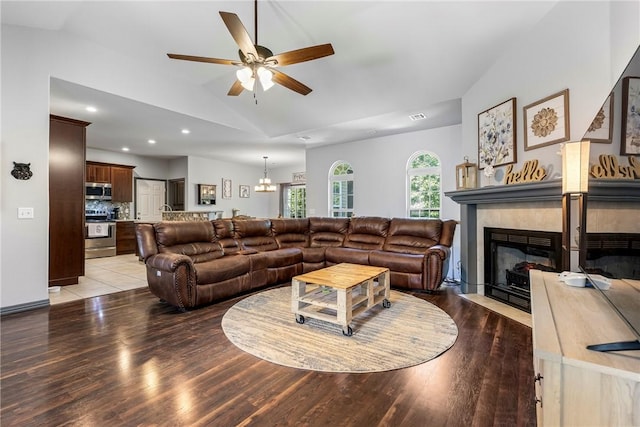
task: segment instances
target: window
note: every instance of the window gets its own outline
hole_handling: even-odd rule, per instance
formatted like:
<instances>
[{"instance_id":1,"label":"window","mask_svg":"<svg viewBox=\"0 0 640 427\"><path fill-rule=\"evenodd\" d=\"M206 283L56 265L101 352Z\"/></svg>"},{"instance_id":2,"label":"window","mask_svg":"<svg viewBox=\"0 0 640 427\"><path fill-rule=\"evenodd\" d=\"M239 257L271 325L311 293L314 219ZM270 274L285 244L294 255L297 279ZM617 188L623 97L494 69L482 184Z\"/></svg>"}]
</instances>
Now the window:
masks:
<instances>
[{"instance_id":1,"label":"window","mask_svg":"<svg viewBox=\"0 0 640 427\"><path fill-rule=\"evenodd\" d=\"M329 176L330 194L331 199L330 204L330 216L335 217L351 217L353 214L353 205L354 201L353 192L353 170L350 164L345 162L340 161L335 163L331 169Z\"/></svg>"},{"instance_id":2,"label":"window","mask_svg":"<svg viewBox=\"0 0 640 427\"><path fill-rule=\"evenodd\" d=\"M417 152L409 160L407 168L408 208L408 216L418 218L440 218L441 200L441 166L440 159L435 154L428 152Z\"/></svg>"},{"instance_id":3,"label":"window","mask_svg":"<svg viewBox=\"0 0 640 427\"><path fill-rule=\"evenodd\" d=\"M282 216L286 218L306 218L306 186L303 184L297 185L283 184L281 187L281 208Z\"/></svg>"}]
</instances>

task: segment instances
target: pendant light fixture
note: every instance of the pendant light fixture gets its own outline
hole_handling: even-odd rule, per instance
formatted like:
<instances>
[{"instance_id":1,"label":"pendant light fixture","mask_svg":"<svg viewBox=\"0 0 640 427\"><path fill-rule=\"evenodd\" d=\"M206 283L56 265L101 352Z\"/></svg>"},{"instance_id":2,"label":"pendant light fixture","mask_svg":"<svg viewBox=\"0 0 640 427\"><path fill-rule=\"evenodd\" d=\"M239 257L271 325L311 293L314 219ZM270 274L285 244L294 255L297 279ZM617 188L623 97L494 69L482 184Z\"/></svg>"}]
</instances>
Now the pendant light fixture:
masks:
<instances>
[{"instance_id":1,"label":"pendant light fixture","mask_svg":"<svg viewBox=\"0 0 640 427\"><path fill-rule=\"evenodd\" d=\"M276 192L276 186L271 184L271 180L267 176L267 161L268 157L263 155L265 165L264 170L264 177L259 180L259 184L254 187L254 192Z\"/></svg>"}]
</instances>

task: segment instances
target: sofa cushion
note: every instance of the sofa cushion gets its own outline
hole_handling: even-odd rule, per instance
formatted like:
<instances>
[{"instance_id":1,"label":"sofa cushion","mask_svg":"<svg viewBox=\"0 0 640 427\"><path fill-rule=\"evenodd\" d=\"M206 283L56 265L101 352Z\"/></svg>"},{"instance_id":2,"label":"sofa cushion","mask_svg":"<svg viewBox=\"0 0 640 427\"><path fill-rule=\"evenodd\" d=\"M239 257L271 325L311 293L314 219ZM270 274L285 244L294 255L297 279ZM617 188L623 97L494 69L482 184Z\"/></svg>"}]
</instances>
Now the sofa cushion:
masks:
<instances>
[{"instance_id":1,"label":"sofa cushion","mask_svg":"<svg viewBox=\"0 0 640 427\"><path fill-rule=\"evenodd\" d=\"M421 274L423 270L424 255L401 253L397 253L374 250L369 253L369 261L370 265L381 267L386 267L395 272Z\"/></svg>"},{"instance_id":2,"label":"sofa cushion","mask_svg":"<svg viewBox=\"0 0 640 427\"><path fill-rule=\"evenodd\" d=\"M237 253L240 249L237 241L235 240L233 232L233 222L228 219L219 219L212 221L214 228L215 236L218 242L224 251L225 255Z\"/></svg>"},{"instance_id":3,"label":"sofa cushion","mask_svg":"<svg viewBox=\"0 0 640 427\"><path fill-rule=\"evenodd\" d=\"M267 219L261 220L251 219L249 220L233 220L234 232L235 237L240 243L242 249L254 249L261 252L279 249L277 243L271 232L271 222Z\"/></svg>"},{"instance_id":4,"label":"sofa cushion","mask_svg":"<svg viewBox=\"0 0 640 427\"><path fill-rule=\"evenodd\" d=\"M323 263L325 260L325 255L326 247L307 247L305 248L301 248L303 256L303 262L310 263Z\"/></svg>"},{"instance_id":5,"label":"sofa cushion","mask_svg":"<svg viewBox=\"0 0 640 427\"><path fill-rule=\"evenodd\" d=\"M342 246L345 235L349 228L349 218L323 218L313 217L309 219L310 245L312 247L333 247Z\"/></svg>"},{"instance_id":6,"label":"sofa cushion","mask_svg":"<svg viewBox=\"0 0 640 427\"><path fill-rule=\"evenodd\" d=\"M349 263L365 265L369 265L369 255L370 251L361 249L338 247L327 247L325 253L325 259L327 263L337 264L338 263Z\"/></svg>"},{"instance_id":7,"label":"sofa cushion","mask_svg":"<svg viewBox=\"0 0 640 427\"><path fill-rule=\"evenodd\" d=\"M232 279L241 275L249 273L250 269L250 262L249 257L237 255L226 256L207 262L196 264L197 285L214 283Z\"/></svg>"},{"instance_id":8,"label":"sofa cushion","mask_svg":"<svg viewBox=\"0 0 640 427\"><path fill-rule=\"evenodd\" d=\"M299 263L302 263L303 259L302 252L301 248L291 247L293 248L283 248L271 251L262 252L267 259L267 268L276 268L285 267Z\"/></svg>"},{"instance_id":9,"label":"sofa cushion","mask_svg":"<svg viewBox=\"0 0 640 427\"><path fill-rule=\"evenodd\" d=\"M351 248L367 250L382 249L387 233L389 222L388 218L372 217L357 217L351 218L349 231L344 240L343 246L347 248Z\"/></svg>"},{"instance_id":10,"label":"sofa cushion","mask_svg":"<svg viewBox=\"0 0 640 427\"><path fill-rule=\"evenodd\" d=\"M382 249L388 252L393 252L415 254L424 254L426 249L439 243L442 227L442 221L437 219L432 220L418 219L394 218L390 223L387 237Z\"/></svg>"},{"instance_id":11,"label":"sofa cushion","mask_svg":"<svg viewBox=\"0 0 640 427\"><path fill-rule=\"evenodd\" d=\"M186 222L176 221L167 221L154 224L159 254L168 252L185 255L189 256L195 263L199 263L216 259L222 257L224 254L220 245L215 240L212 224L208 221L190 221Z\"/></svg>"},{"instance_id":12,"label":"sofa cushion","mask_svg":"<svg viewBox=\"0 0 640 427\"><path fill-rule=\"evenodd\" d=\"M288 219L281 218L277 219L272 219L271 222L272 233L275 238L277 243L280 248L295 247L307 247L309 244L309 220L305 218L299 219Z\"/></svg>"}]
</instances>

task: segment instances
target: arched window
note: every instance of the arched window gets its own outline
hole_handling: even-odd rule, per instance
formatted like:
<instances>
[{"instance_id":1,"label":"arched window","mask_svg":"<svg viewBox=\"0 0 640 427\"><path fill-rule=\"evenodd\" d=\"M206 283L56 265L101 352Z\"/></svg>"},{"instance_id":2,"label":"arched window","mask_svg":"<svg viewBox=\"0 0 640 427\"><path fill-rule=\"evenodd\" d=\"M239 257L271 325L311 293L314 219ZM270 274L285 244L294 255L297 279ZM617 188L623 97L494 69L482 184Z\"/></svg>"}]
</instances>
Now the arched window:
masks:
<instances>
[{"instance_id":1,"label":"arched window","mask_svg":"<svg viewBox=\"0 0 640 427\"><path fill-rule=\"evenodd\" d=\"M441 163L439 157L431 152L422 151L414 154L409 160L407 164L407 184L408 216L418 218L440 218L441 210Z\"/></svg>"},{"instance_id":2,"label":"arched window","mask_svg":"<svg viewBox=\"0 0 640 427\"><path fill-rule=\"evenodd\" d=\"M349 163L342 161L337 161L332 167L329 173L330 199L330 216L335 217L349 217L353 216L354 197L353 191L354 175L352 167Z\"/></svg>"}]
</instances>

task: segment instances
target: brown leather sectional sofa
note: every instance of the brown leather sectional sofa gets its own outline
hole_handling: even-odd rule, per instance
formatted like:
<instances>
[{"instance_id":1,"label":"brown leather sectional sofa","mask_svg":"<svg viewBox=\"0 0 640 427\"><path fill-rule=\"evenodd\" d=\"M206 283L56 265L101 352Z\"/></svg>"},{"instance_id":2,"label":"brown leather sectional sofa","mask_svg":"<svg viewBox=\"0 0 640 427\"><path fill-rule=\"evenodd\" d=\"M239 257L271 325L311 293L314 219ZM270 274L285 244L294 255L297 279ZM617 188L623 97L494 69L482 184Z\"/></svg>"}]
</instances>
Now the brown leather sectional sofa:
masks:
<instances>
[{"instance_id":1,"label":"brown leather sectional sofa","mask_svg":"<svg viewBox=\"0 0 640 427\"><path fill-rule=\"evenodd\" d=\"M136 234L140 255L147 267L147 280L152 293L182 310L204 305L260 288L285 282L299 274L343 262L381 266L390 268L391 286L411 290L433 291L440 286L448 269L450 250L456 225L454 220L365 217L343 218L325 218L313 217L302 219L277 219L223 220L183 222L166 221L154 224L136 224Z\"/></svg>"}]
</instances>

